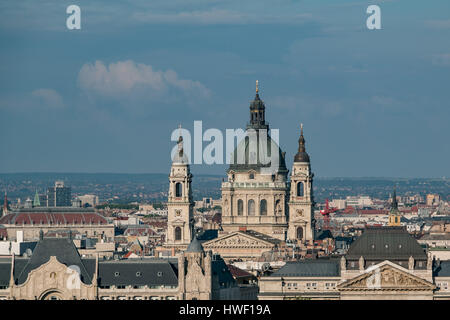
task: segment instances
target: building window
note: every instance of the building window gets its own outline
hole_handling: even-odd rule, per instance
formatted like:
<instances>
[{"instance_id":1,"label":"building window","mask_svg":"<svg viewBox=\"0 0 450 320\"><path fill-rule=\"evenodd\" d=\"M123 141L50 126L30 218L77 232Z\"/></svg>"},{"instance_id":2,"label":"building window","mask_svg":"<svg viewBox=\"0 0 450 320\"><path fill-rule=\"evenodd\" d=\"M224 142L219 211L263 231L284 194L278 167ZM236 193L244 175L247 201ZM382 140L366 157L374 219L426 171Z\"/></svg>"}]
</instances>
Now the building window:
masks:
<instances>
[{"instance_id":1,"label":"building window","mask_svg":"<svg viewBox=\"0 0 450 320\"><path fill-rule=\"evenodd\" d=\"M178 182L175 185L175 197L182 197L182 183Z\"/></svg>"},{"instance_id":2,"label":"building window","mask_svg":"<svg viewBox=\"0 0 450 320\"><path fill-rule=\"evenodd\" d=\"M260 215L264 216L267 215L267 201L264 199L263 198L260 202Z\"/></svg>"},{"instance_id":3,"label":"building window","mask_svg":"<svg viewBox=\"0 0 450 320\"><path fill-rule=\"evenodd\" d=\"M157 276L160 277L162 277L163 273L164 272L159 271L158 273L157 271Z\"/></svg>"},{"instance_id":4,"label":"building window","mask_svg":"<svg viewBox=\"0 0 450 320\"><path fill-rule=\"evenodd\" d=\"M297 233L296 231L297 237L297 239L302 240L303 238L303 228L301 227L297 227Z\"/></svg>"},{"instance_id":5,"label":"building window","mask_svg":"<svg viewBox=\"0 0 450 320\"><path fill-rule=\"evenodd\" d=\"M175 230L175 239L176 241L180 241L182 238L182 232L180 227L176 227Z\"/></svg>"},{"instance_id":6,"label":"building window","mask_svg":"<svg viewBox=\"0 0 450 320\"><path fill-rule=\"evenodd\" d=\"M116 277L120 276L120 272L115 272L114 276L115 274L115 278Z\"/></svg>"},{"instance_id":7,"label":"building window","mask_svg":"<svg viewBox=\"0 0 450 320\"><path fill-rule=\"evenodd\" d=\"M237 203L238 211L238 216L242 216L243 214L243 200L239 199Z\"/></svg>"},{"instance_id":8,"label":"building window","mask_svg":"<svg viewBox=\"0 0 450 320\"><path fill-rule=\"evenodd\" d=\"M297 182L297 196L302 197L304 196L304 184L303 182L299 182L298 184Z\"/></svg>"},{"instance_id":9,"label":"building window","mask_svg":"<svg viewBox=\"0 0 450 320\"><path fill-rule=\"evenodd\" d=\"M250 173L249 175L249 179L253 180L254 178L254 173Z\"/></svg>"},{"instance_id":10,"label":"building window","mask_svg":"<svg viewBox=\"0 0 450 320\"><path fill-rule=\"evenodd\" d=\"M136 276L139 277L142 275L141 272L137 271L139 272L136 272Z\"/></svg>"},{"instance_id":11,"label":"building window","mask_svg":"<svg viewBox=\"0 0 450 320\"><path fill-rule=\"evenodd\" d=\"M255 203L253 199L250 199L248 202L248 215L250 216L254 216L255 214Z\"/></svg>"}]
</instances>

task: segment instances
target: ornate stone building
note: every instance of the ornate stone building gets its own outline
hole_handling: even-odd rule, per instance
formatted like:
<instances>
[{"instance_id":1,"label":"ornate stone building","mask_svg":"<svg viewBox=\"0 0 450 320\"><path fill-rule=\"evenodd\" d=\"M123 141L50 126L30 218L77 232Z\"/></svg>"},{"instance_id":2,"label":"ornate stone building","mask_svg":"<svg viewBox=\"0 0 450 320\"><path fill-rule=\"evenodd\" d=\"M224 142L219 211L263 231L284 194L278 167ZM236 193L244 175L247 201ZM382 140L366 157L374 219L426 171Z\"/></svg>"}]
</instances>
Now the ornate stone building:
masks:
<instances>
[{"instance_id":1,"label":"ornate stone building","mask_svg":"<svg viewBox=\"0 0 450 320\"><path fill-rule=\"evenodd\" d=\"M8 214L0 218L0 223L6 230L8 240L16 240L17 231L23 231L23 241L38 240L41 229L44 233L51 232L67 232L72 231L88 237L97 238L102 238L106 243L114 240L114 224L109 222L105 217L97 213L93 208L52 207L39 207L37 208L22 208L8 211Z\"/></svg>"},{"instance_id":2,"label":"ornate stone building","mask_svg":"<svg viewBox=\"0 0 450 320\"><path fill-rule=\"evenodd\" d=\"M183 139L181 134L178 141L178 150L174 157L169 178L170 183L168 197L168 227L166 237L166 243L165 247L169 248L186 249L193 237L193 228L194 222L193 211L194 203L192 197L192 191L191 187L192 177L190 170L189 162L187 157L183 150Z\"/></svg>"},{"instance_id":3,"label":"ornate stone building","mask_svg":"<svg viewBox=\"0 0 450 320\"><path fill-rule=\"evenodd\" d=\"M322 259L309 259L296 262L289 262L283 267L269 276L261 277L260 282L260 290L259 299L323 299L346 300L379 300L418 299L422 300L441 299L450 299L450 291L448 287L448 282L450 278L450 261L441 262L429 260L424 250L412 236L402 227L368 227L360 237L351 245L347 254L339 259L334 258Z\"/></svg>"},{"instance_id":4,"label":"ornate stone building","mask_svg":"<svg viewBox=\"0 0 450 320\"><path fill-rule=\"evenodd\" d=\"M41 238L36 247L31 258L15 257L0 259L0 300L18 299L35 300L70 300L75 299L98 300L149 300L200 299L240 299L240 289L223 260L218 256L204 251L200 243L195 238L186 251L174 259L162 259L148 258L124 260L109 260L86 258L81 258L71 238Z\"/></svg>"},{"instance_id":5,"label":"ornate stone building","mask_svg":"<svg viewBox=\"0 0 450 320\"><path fill-rule=\"evenodd\" d=\"M313 195L313 188L312 184L314 175L311 171L309 154L308 156L305 147L305 140L303 134L303 125L301 125L301 134L299 140L299 146L297 154L295 156L290 181L289 215L289 225L287 238L291 240L298 240L304 243L314 240L314 227L313 208L314 204Z\"/></svg>"},{"instance_id":6,"label":"ornate stone building","mask_svg":"<svg viewBox=\"0 0 450 320\"><path fill-rule=\"evenodd\" d=\"M246 132L247 136L239 143L232 155L232 162L227 172L227 181L222 183L222 227L224 232L235 232L244 227L280 240L285 240L288 226L288 217L287 206L288 196L287 169L285 163L285 154L268 133L269 125L265 120L265 104L260 98L257 86L256 95L250 106L250 121L247 125Z\"/></svg>"},{"instance_id":7,"label":"ornate stone building","mask_svg":"<svg viewBox=\"0 0 450 320\"><path fill-rule=\"evenodd\" d=\"M305 148L305 140L302 127L299 143L299 148L295 158L289 183L284 153L268 133L269 125L265 119L265 104L260 98L257 82L256 95L250 106L250 120L247 125L245 135L232 154L232 160L227 173L227 180L222 183L222 229L217 239L210 240L204 243L205 247L212 250L227 259L254 259L259 257L265 252L272 251L282 242L288 240L296 241L305 244L314 240L314 229L313 208L314 204L312 188L313 176L311 171L310 160Z\"/></svg>"}]
</instances>

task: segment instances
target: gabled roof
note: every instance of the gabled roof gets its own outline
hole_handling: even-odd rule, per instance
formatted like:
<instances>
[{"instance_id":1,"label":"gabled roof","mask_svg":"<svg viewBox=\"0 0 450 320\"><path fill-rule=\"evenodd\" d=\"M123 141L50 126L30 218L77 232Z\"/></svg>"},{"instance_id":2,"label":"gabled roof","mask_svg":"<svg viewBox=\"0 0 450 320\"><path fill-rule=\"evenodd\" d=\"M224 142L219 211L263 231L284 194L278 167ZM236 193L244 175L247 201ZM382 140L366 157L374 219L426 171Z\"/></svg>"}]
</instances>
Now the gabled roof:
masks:
<instances>
[{"instance_id":1,"label":"gabled roof","mask_svg":"<svg viewBox=\"0 0 450 320\"><path fill-rule=\"evenodd\" d=\"M235 279L240 278L255 277L254 275L250 273L245 270L239 268L231 264L227 264L227 266L232 275Z\"/></svg>"},{"instance_id":2,"label":"gabled roof","mask_svg":"<svg viewBox=\"0 0 450 320\"><path fill-rule=\"evenodd\" d=\"M17 283L22 285L27 279L29 273L33 270L38 268L49 261L51 256L55 256L59 262L69 267L70 266L75 265L80 268L81 275L81 281L86 284L92 284L92 274L89 274L86 269L72 240L68 238L44 238L37 243L32 256L27 262L25 266L20 270L18 265L16 263L14 272Z\"/></svg>"},{"instance_id":3,"label":"gabled roof","mask_svg":"<svg viewBox=\"0 0 450 320\"><path fill-rule=\"evenodd\" d=\"M431 290L435 289L434 284L426 280L411 273L407 269L397 265L390 261L386 260L378 264L370 267L362 273L353 278L340 283L337 287L339 291L353 291L384 290L407 291L415 290L418 291Z\"/></svg>"},{"instance_id":4,"label":"gabled roof","mask_svg":"<svg viewBox=\"0 0 450 320\"><path fill-rule=\"evenodd\" d=\"M424 250L417 241L408 233L404 227L370 227L368 226L359 238L350 245L346 258L349 259L358 259L362 256L366 259L384 260L397 259L408 259L411 255L414 259L427 260L427 256Z\"/></svg>"},{"instance_id":5,"label":"gabled roof","mask_svg":"<svg viewBox=\"0 0 450 320\"><path fill-rule=\"evenodd\" d=\"M246 242L250 242L256 244L268 247L272 247L277 245L281 243L281 240L277 239L261 233L251 230L247 230L245 231L236 231L229 234L226 234L214 239L203 242L203 247L208 247L213 246L217 244L222 245L224 242L233 241L233 238L237 240L232 244L227 242L227 246L231 246L230 245L239 247L245 245L239 240L245 239Z\"/></svg>"}]
</instances>

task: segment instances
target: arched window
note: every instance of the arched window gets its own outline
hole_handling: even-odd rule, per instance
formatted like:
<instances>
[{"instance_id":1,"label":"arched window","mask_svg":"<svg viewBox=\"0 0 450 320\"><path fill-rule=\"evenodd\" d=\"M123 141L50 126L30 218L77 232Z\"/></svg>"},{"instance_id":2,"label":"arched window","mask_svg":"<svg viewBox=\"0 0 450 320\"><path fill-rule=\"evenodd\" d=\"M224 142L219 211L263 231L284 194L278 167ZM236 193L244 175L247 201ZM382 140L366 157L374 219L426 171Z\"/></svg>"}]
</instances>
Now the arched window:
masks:
<instances>
[{"instance_id":1,"label":"arched window","mask_svg":"<svg viewBox=\"0 0 450 320\"><path fill-rule=\"evenodd\" d=\"M238 216L242 216L243 214L243 200L239 199L237 203L238 209Z\"/></svg>"},{"instance_id":2,"label":"arched window","mask_svg":"<svg viewBox=\"0 0 450 320\"><path fill-rule=\"evenodd\" d=\"M279 199L277 199L275 203L275 215L277 215L281 214L281 203Z\"/></svg>"},{"instance_id":3,"label":"arched window","mask_svg":"<svg viewBox=\"0 0 450 320\"><path fill-rule=\"evenodd\" d=\"M304 184L302 182L298 182L300 183L297 183L297 196L302 197L304 196Z\"/></svg>"},{"instance_id":4,"label":"arched window","mask_svg":"<svg viewBox=\"0 0 450 320\"><path fill-rule=\"evenodd\" d=\"M260 202L260 215L263 216L267 215L267 201L264 199L263 198Z\"/></svg>"},{"instance_id":5,"label":"arched window","mask_svg":"<svg viewBox=\"0 0 450 320\"><path fill-rule=\"evenodd\" d=\"M248 215L250 216L254 216L255 214L255 204L254 200L250 199L248 202Z\"/></svg>"},{"instance_id":6,"label":"arched window","mask_svg":"<svg viewBox=\"0 0 450 320\"><path fill-rule=\"evenodd\" d=\"M180 227L176 227L175 230L175 240L177 241L181 240L182 236L182 232Z\"/></svg>"},{"instance_id":7,"label":"arched window","mask_svg":"<svg viewBox=\"0 0 450 320\"><path fill-rule=\"evenodd\" d=\"M249 179L254 179L254 173L250 173L249 175Z\"/></svg>"},{"instance_id":8,"label":"arched window","mask_svg":"<svg viewBox=\"0 0 450 320\"><path fill-rule=\"evenodd\" d=\"M182 197L182 184L178 182L177 184L176 182L175 189L175 196L178 197Z\"/></svg>"},{"instance_id":9,"label":"arched window","mask_svg":"<svg viewBox=\"0 0 450 320\"><path fill-rule=\"evenodd\" d=\"M297 239L302 240L303 238L303 229L302 227L298 227L297 230L296 235L297 233Z\"/></svg>"}]
</instances>

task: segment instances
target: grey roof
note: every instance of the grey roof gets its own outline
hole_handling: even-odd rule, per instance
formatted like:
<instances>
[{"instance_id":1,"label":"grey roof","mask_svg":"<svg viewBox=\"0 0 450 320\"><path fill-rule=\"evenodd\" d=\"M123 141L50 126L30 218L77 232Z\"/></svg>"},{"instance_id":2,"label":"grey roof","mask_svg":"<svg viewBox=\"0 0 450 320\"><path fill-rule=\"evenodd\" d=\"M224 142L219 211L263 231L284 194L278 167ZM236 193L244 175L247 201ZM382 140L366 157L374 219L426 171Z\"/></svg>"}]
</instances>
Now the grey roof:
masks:
<instances>
[{"instance_id":1,"label":"grey roof","mask_svg":"<svg viewBox=\"0 0 450 320\"><path fill-rule=\"evenodd\" d=\"M411 256L415 259L426 260L427 256L424 250L417 241L408 233L404 227L367 227L359 238L350 245L346 258L349 259L358 259L362 256L366 259L386 260L393 259L407 259Z\"/></svg>"},{"instance_id":2,"label":"grey roof","mask_svg":"<svg viewBox=\"0 0 450 320\"><path fill-rule=\"evenodd\" d=\"M439 277L450 277L450 260L446 260L448 261L441 261L439 266L434 270L434 276Z\"/></svg>"},{"instance_id":3,"label":"grey roof","mask_svg":"<svg viewBox=\"0 0 450 320\"><path fill-rule=\"evenodd\" d=\"M329 238L333 239L333 236L330 230L321 230L315 234L315 240L323 240Z\"/></svg>"},{"instance_id":4,"label":"grey roof","mask_svg":"<svg viewBox=\"0 0 450 320\"><path fill-rule=\"evenodd\" d=\"M277 245L281 242L281 240L274 238L262 233L252 230L248 230L244 231L239 231L242 232L257 238L271 243Z\"/></svg>"},{"instance_id":5,"label":"grey roof","mask_svg":"<svg viewBox=\"0 0 450 320\"><path fill-rule=\"evenodd\" d=\"M131 261L99 261L99 275L98 282L99 286L123 285L142 286L146 285L149 286L178 286L178 277L177 266L176 266L168 260L158 259L141 259L143 260Z\"/></svg>"},{"instance_id":6,"label":"grey roof","mask_svg":"<svg viewBox=\"0 0 450 320\"><path fill-rule=\"evenodd\" d=\"M310 260L304 260L293 262L288 262L281 268L272 274L270 275L273 277L283 277L287 276L306 277L317 277L322 276L336 277L340 276L340 265L339 261L333 260L312 259Z\"/></svg>"},{"instance_id":7,"label":"grey roof","mask_svg":"<svg viewBox=\"0 0 450 320\"><path fill-rule=\"evenodd\" d=\"M198 240L196 236L194 236L193 240L192 240L187 249L186 252L204 252L203 247L199 240Z\"/></svg>"},{"instance_id":8,"label":"grey roof","mask_svg":"<svg viewBox=\"0 0 450 320\"><path fill-rule=\"evenodd\" d=\"M8 286L9 284L10 279L11 263L11 259L2 259L0 262L0 286Z\"/></svg>"},{"instance_id":9,"label":"grey roof","mask_svg":"<svg viewBox=\"0 0 450 320\"><path fill-rule=\"evenodd\" d=\"M92 274L89 274L86 269L72 240L67 238L45 238L40 240L36 246L32 256L22 268L17 264L15 263L14 273L16 282L20 284L24 283L28 277L28 273L49 261L51 256L56 256L56 258L59 262L68 266L75 265L79 267L81 273L80 276L82 282L88 284L92 283Z\"/></svg>"},{"instance_id":10,"label":"grey roof","mask_svg":"<svg viewBox=\"0 0 450 320\"><path fill-rule=\"evenodd\" d=\"M236 284L236 280L233 277L229 269L224 261L220 256L216 255L213 261L212 262L212 269L213 277L216 276L220 285L220 286L224 286L227 287L232 286Z\"/></svg>"}]
</instances>

